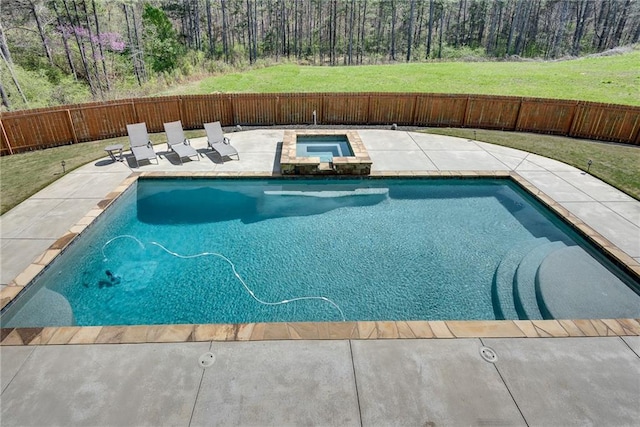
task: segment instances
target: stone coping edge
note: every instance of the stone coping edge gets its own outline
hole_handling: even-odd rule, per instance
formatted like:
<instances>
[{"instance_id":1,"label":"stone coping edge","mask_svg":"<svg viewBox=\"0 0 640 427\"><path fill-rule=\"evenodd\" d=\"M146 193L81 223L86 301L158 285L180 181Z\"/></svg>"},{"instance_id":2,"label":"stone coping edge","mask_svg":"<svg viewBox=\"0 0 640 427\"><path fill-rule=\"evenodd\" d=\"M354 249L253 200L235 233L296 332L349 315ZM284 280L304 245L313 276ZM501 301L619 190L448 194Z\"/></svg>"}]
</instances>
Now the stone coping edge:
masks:
<instances>
[{"instance_id":1,"label":"stone coping edge","mask_svg":"<svg viewBox=\"0 0 640 427\"><path fill-rule=\"evenodd\" d=\"M296 340L334 340L405 339L497 338L601 337L616 336L640 336L640 319L586 319L582 320L544 320L472 321L383 321L331 322L265 323L231 324L194 324L134 326L56 327L22 328L1 328L1 346L86 344L176 343L181 342Z\"/></svg>"},{"instance_id":2,"label":"stone coping edge","mask_svg":"<svg viewBox=\"0 0 640 427\"><path fill-rule=\"evenodd\" d=\"M243 341L299 339L372 339L429 338L478 338L501 337L510 338L604 336L640 336L640 319L579 319L575 320L531 320L451 321L373 321L224 324L105 326L76 326L21 328L0 328L0 346L59 344L152 343L210 341ZM301 176L285 176L269 172L134 172L64 235L55 242L39 257L0 292L0 307L4 309L59 255L88 227L140 178L162 179L179 178L255 178L308 179ZM515 172L504 171L386 171L371 174L369 178L509 178L566 222L576 231L605 253L612 261L636 278L640 278L640 264L532 184ZM361 179L366 177L345 176L346 179Z\"/></svg>"}]
</instances>

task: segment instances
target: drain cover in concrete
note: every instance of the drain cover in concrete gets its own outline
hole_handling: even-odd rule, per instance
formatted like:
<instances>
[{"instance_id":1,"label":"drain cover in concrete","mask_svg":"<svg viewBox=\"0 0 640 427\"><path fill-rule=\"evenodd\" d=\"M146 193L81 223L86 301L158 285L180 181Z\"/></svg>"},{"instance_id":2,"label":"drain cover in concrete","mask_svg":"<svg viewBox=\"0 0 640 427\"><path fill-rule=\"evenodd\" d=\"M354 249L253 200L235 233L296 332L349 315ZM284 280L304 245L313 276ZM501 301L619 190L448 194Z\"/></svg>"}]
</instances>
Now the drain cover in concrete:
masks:
<instances>
[{"instance_id":1,"label":"drain cover in concrete","mask_svg":"<svg viewBox=\"0 0 640 427\"><path fill-rule=\"evenodd\" d=\"M199 365L204 368L207 368L211 366L215 363L215 356L212 352L209 352L205 353L199 357Z\"/></svg>"},{"instance_id":2,"label":"drain cover in concrete","mask_svg":"<svg viewBox=\"0 0 640 427\"><path fill-rule=\"evenodd\" d=\"M486 361L491 363L495 363L497 360L497 356L494 350L488 347L481 347L480 350L480 354L482 358Z\"/></svg>"}]
</instances>

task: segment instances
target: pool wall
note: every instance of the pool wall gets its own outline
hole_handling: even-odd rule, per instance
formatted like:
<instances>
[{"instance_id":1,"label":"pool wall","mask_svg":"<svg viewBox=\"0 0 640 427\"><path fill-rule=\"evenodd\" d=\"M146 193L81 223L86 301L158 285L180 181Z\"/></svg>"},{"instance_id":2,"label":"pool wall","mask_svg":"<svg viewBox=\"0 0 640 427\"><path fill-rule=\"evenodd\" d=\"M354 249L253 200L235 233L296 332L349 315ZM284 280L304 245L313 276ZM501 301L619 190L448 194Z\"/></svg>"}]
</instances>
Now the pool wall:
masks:
<instances>
[{"instance_id":1,"label":"pool wall","mask_svg":"<svg viewBox=\"0 0 640 427\"><path fill-rule=\"evenodd\" d=\"M284 130L282 151L280 162L282 175L325 175L329 174L346 175L354 175L361 176L370 174L372 162L364 145L357 131L331 130ZM336 136L334 135L346 136L349 145L354 156L342 157L333 157L331 164L327 163L321 161L320 157L298 157L296 145L298 135L311 136Z\"/></svg>"},{"instance_id":2,"label":"pool wall","mask_svg":"<svg viewBox=\"0 0 640 427\"><path fill-rule=\"evenodd\" d=\"M195 324L118 326L7 328L0 329L0 346L113 343L155 343L205 341L230 341L304 339L359 339L507 337L584 337L607 336L640 336L640 319L563 319L559 320L427 321L301 322L230 324ZM1 305L3 309L39 275L61 253L119 197L140 178L216 178L228 177L245 178L274 177L272 173L247 173L240 176L236 173L222 172L195 172L169 173L164 172L145 172L132 174L83 218L10 283L0 291ZM381 178L403 177L500 178L509 178L538 200L599 249L612 261L633 276L640 279L640 264L536 187L514 172L500 171L454 172L453 171L380 173L373 176Z\"/></svg>"}]
</instances>

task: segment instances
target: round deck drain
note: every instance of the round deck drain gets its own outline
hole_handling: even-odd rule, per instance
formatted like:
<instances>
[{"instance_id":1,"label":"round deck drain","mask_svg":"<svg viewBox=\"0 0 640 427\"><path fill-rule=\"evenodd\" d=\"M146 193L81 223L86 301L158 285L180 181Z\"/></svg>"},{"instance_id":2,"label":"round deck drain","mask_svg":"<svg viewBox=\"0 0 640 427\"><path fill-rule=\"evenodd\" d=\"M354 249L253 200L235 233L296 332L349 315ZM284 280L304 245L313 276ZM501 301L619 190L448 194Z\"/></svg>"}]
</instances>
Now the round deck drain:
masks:
<instances>
[{"instance_id":1,"label":"round deck drain","mask_svg":"<svg viewBox=\"0 0 640 427\"><path fill-rule=\"evenodd\" d=\"M212 352L209 352L205 353L199 357L199 365L204 368L207 368L211 366L215 363L215 356Z\"/></svg>"},{"instance_id":2,"label":"round deck drain","mask_svg":"<svg viewBox=\"0 0 640 427\"><path fill-rule=\"evenodd\" d=\"M497 356L494 350L488 347L481 347L480 350L480 354L482 358L486 361L491 363L495 363L497 360Z\"/></svg>"}]
</instances>

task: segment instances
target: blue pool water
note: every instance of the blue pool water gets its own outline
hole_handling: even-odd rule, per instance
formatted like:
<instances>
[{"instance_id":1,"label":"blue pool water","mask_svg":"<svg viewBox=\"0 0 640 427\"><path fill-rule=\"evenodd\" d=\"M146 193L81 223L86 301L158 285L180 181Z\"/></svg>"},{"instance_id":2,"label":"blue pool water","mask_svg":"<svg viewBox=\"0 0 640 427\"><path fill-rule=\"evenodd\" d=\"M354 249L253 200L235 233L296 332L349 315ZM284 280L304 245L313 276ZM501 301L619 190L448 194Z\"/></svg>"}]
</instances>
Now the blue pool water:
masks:
<instances>
[{"instance_id":1,"label":"blue pool water","mask_svg":"<svg viewBox=\"0 0 640 427\"><path fill-rule=\"evenodd\" d=\"M334 157L345 157L354 156L346 136L342 135L298 135L296 145L296 157L319 157L321 162L332 162Z\"/></svg>"},{"instance_id":2,"label":"blue pool water","mask_svg":"<svg viewBox=\"0 0 640 427\"><path fill-rule=\"evenodd\" d=\"M609 264L606 270L580 238L508 180L140 180L39 277L29 290L3 313L2 326L174 324L179 323L238 323L272 321L417 320L583 317L640 317L640 297L629 287L638 285ZM591 277L596 277L594 296L584 290ZM582 275L572 280L572 270L580 270ZM606 293L596 287L606 284Z\"/></svg>"}]
</instances>

